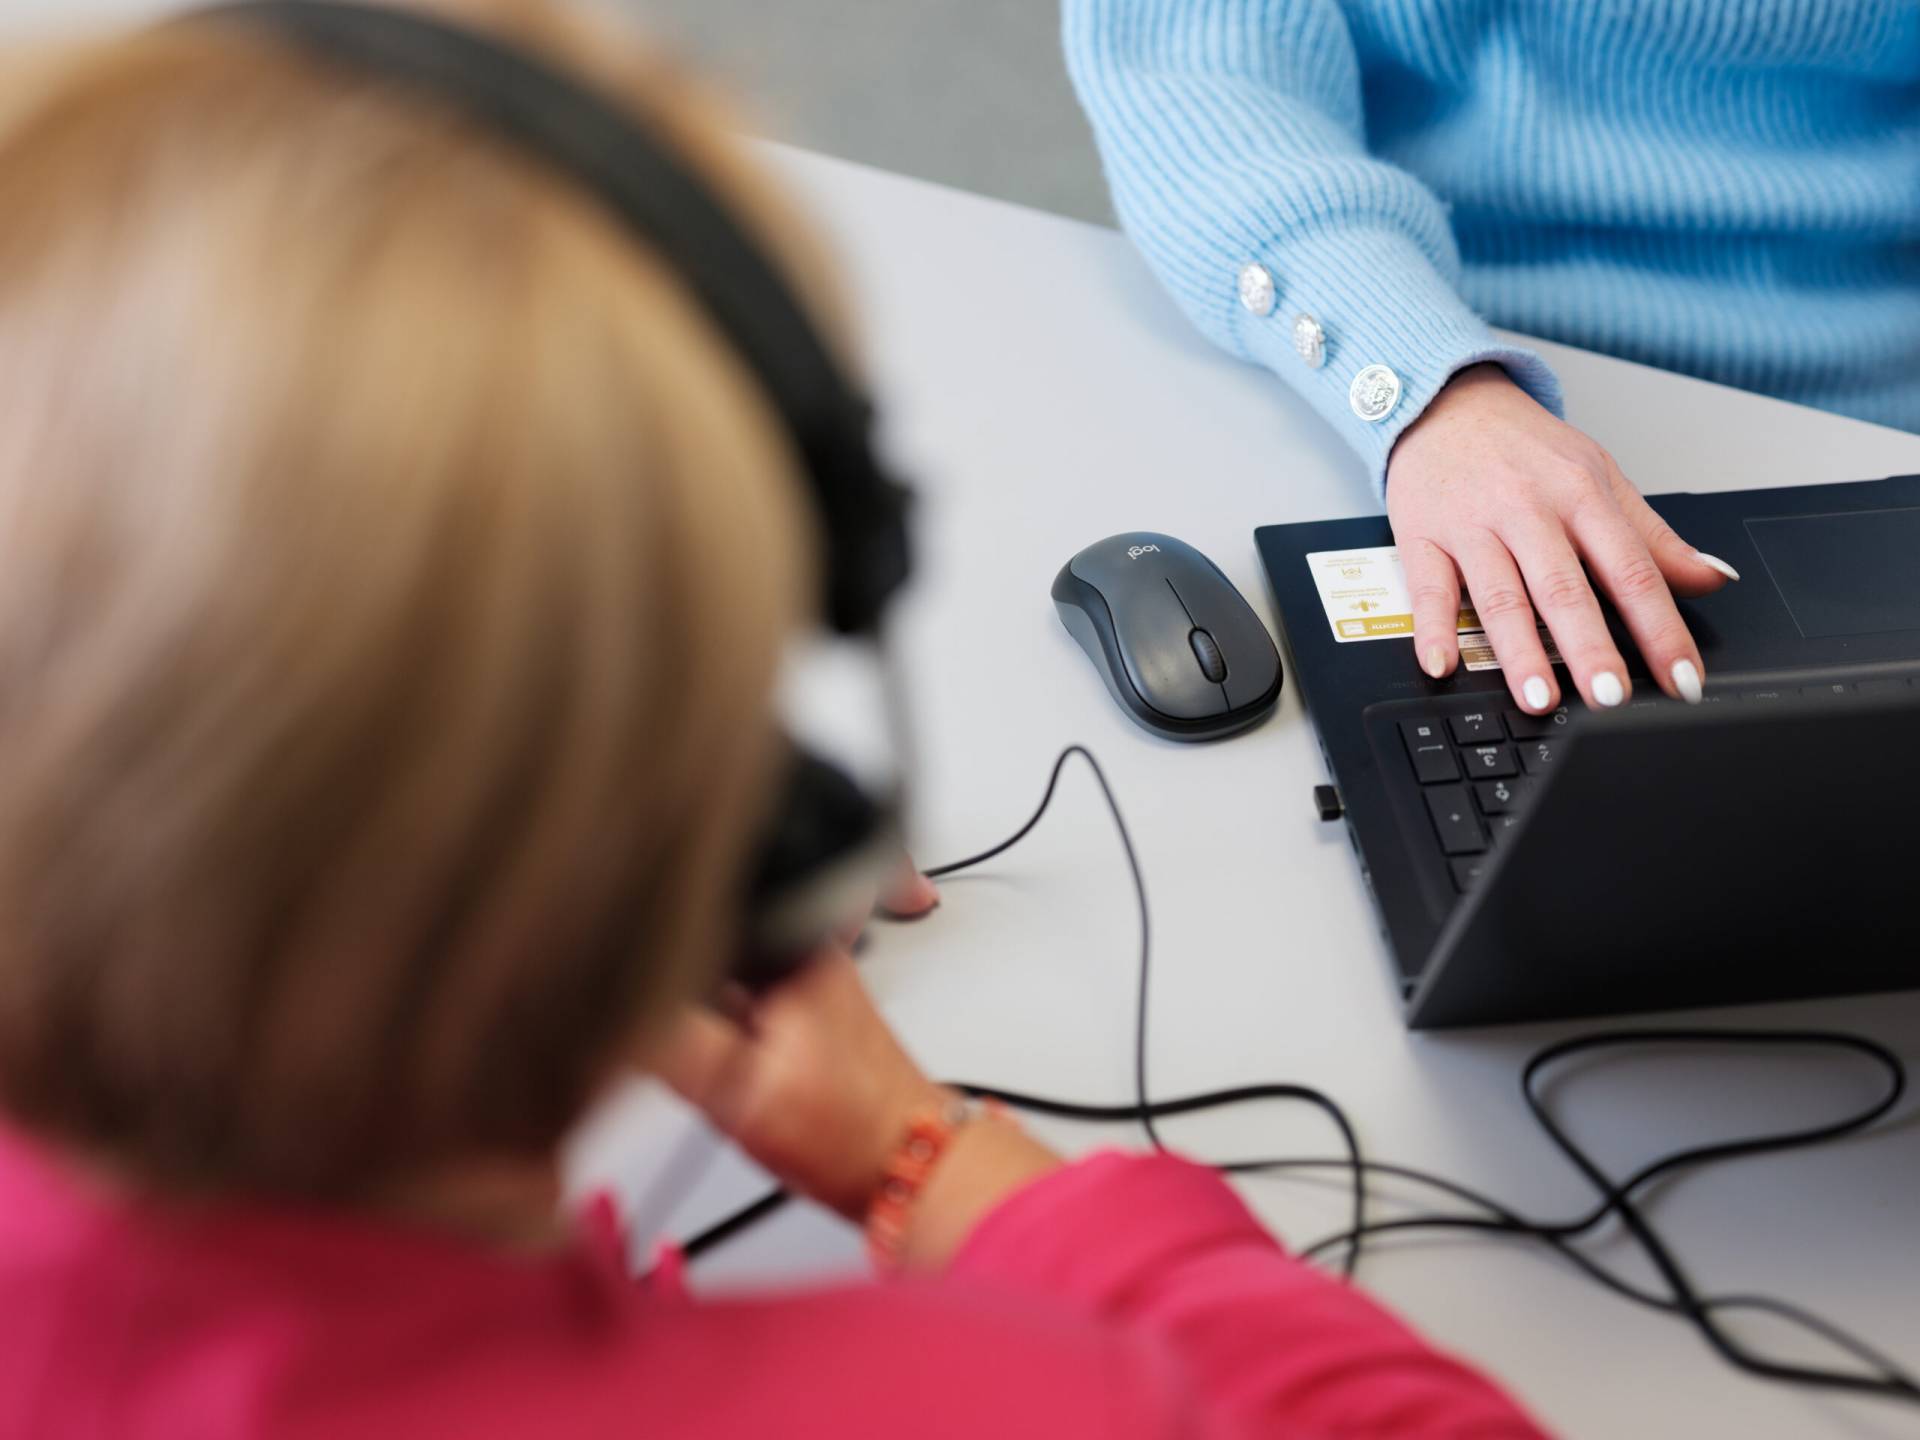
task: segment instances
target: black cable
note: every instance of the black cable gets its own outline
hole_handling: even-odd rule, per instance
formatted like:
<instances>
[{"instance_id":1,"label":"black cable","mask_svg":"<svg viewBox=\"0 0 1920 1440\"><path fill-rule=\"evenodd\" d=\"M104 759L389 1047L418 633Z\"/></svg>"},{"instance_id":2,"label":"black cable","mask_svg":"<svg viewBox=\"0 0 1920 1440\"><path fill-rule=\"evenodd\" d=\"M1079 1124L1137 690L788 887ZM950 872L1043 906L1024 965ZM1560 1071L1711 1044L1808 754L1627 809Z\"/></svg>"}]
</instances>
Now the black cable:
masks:
<instances>
[{"instance_id":1,"label":"black cable","mask_svg":"<svg viewBox=\"0 0 1920 1440\"><path fill-rule=\"evenodd\" d=\"M1139 1122L1155 1151L1167 1150L1155 1123L1156 1118L1256 1100L1292 1100L1312 1105L1327 1115L1338 1131L1352 1167L1352 1232L1357 1238L1367 1233L1364 1163L1356 1131L1339 1105L1321 1092L1299 1084L1260 1084L1173 1100L1151 1101L1148 1077L1151 929L1146 884L1131 835L1113 790L1096 758L1083 746L1074 743L1062 751L1053 764L1043 795L1033 814L1013 835L984 851L925 870L929 879L939 879L982 865L1024 841L1047 814L1066 764L1077 755L1086 762L1100 789L1122 845L1136 895L1139 923L1139 951L1135 1025L1134 1104L1102 1105L1051 1099L963 1081L952 1082L953 1087L977 1098L989 1098L1031 1112L1093 1122ZM776 1209L786 1196L776 1189L694 1235L680 1247L691 1261ZM1341 1273L1352 1280L1361 1254L1358 1239L1347 1250Z\"/></svg>"},{"instance_id":2,"label":"black cable","mask_svg":"<svg viewBox=\"0 0 1920 1440\"><path fill-rule=\"evenodd\" d=\"M1551 1140L1600 1193L1602 1209L1614 1211L1667 1284L1676 1307L1724 1359L1747 1372L1792 1383L1894 1395L1920 1402L1920 1383L1905 1374L1873 1378L1771 1360L1740 1345L1714 1322L1711 1305L1702 1301L1677 1258L1634 1203L1627 1187L1616 1187L1606 1173L1554 1120L1534 1085L1538 1073L1568 1056L1608 1045L1662 1043L1670 1037L1660 1032L1625 1032L1577 1037L1536 1053L1522 1072L1522 1092L1532 1115ZM1806 1044L1852 1048L1879 1060L1891 1073L1888 1091L1881 1101L1858 1116L1830 1125L1696 1148L1690 1157L1668 1157L1641 1172L1646 1178L1678 1167L1826 1142L1865 1127L1891 1109L1905 1089L1904 1070L1897 1058L1884 1048L1861 1038L1809 1032L1772 1032L1742 1031L1738 1043L1758 1045ZM1707 1031L1670 1031L1674 1043L1698 1043L1703 1039L1726 1038Z\"/></svg>"},{"instance_id":3,"label":"black cable","mask_svg":"<svg viewBox=\"0 0 1920 1440\"><path fill-rule=\"evenodd\" d=\"M1261 1100L1287 1100L1303 1102L1322 1110L1336 1127L1349 1154L1340 1162L1354 1177L1352 1205L1356 1220L1348 1233L1360 1238L1374 1229L1365 1219L1366 1203L1364 1176L1368 1163L1361 1156L1357 1134L1338 1104L1312 1087L1289 1083L1264 1083L1144 1103L1105 1105L1060 1100L957 1080L952 1086L976 1098L992 1099L1027 1112L1096 1123L1135 1122L1150 1123L1153 1118L1179 1115ZM1351 1280L1360 1255L1359 1243L1348 1244L1341 1273ZM1215 1169L1231 1172L1232 1167L1216 1165Z\"/></svg>"},{"instance_id":4,"label":"black cable","mask_svg":"<svg viewBox=\"0 0 1920 1440\"><path fill-rule=\"evenodd\" d=\"M1808 1385L1861 1390L1920 1401L1920 1380L1876 1350L1818 1316L1790 1303L1763 1296L1702 1297L1694 1290L1668 1246L1631 1202L1631 1196L1661 1176L1730 1159L1823 1143L1862 1131L1890 1111L1905 1091L1905 1071L1897 1056L1871 1040L1834 1032L1676 1029L1599 1032L1553 1045L1535 1055L1522 1072L1523 1096L1535 1120L1601 1194L1600 1204L1586 1214L1564 1222L1532 1221L1465 1187L1407 1167L1369 1165L1374 1172L1395 1174L1440 1188L1488 1211L1493 1218L1453 1215L1415 1216L1373 1224L1367 1235L1422 1229L1461 1229L1503 1232L1545 1241L1597 1281L1630 1300L1685 1317L1724 1359L1746 1373ZM1604 1047L1706 1045L1774 1048L1794 1046L1848 1050L1874 1061L1888 1077L1886 1091L1873 1103L1835 1122L1690 1148L1656 1160L1619 1183L1613 1182L1552 1118L1538 1092L1537 1079L1544 1070L1573 1055ZM1769 1311L1811 1331L1881 1373L1875 1378L1785 1364L1747 1350L1729 1337L1712 1318L1718 1312L1736 1309ZM1591 1260L1570 1243L1616 1211L1669 1288L1665 1296L1639 1289ZM1347 1161L1248 1162L1248 1171L1344 1166ZM1363 1237L1345 1231L1303 1249L1303 1259Z\"/></svg>"},{"instance_id":5,"label":"black cable","mask_svg":"<svg viewBox=\"0 0 1920 1440\"><path fill-rule=\"evenodd\" d=\"M1139 1120L1153 1149L1164 1152L1166 1148L1155 1126L1153 1109L1148 1103L1147 1057L1148 1049L1146 1034L1150 969L1150 923L1146 887L1131 837L1114 795L1097 761L1088 750L1078 744L1069 746L1055 759L1043 796L1031 817L1014 835L981 853L926 870L928 879L939 879L986 863L1018 844L1036 827L1048 811L1066 763L1076 754L1084 759L1093 772L1115 824L1134 883L1139 919L1139 956L1135 1035L1135 1094ZM984 1087L959 1086L979 1094L987 1093Z\"/></svg>"},{"instance_id":6,"label":"black cable","mask_svg":"<svg viewBox=\"0 0 1920 1440\"><path fill-rule=\"evenodd\" d=\"M1165 1149L1154 1122L1164 1117L1262 1100L1283 1099L1313 1104L1332 1119L1348 1152L1345 1157L1238 1160L1215 1165L1223 1174L1254 1175L1313 1169L1340 1170L1352 1176L1355 1216L1349 1227L1298 1252L1307 1260L1339 1247L1346 1253L1341 1270L1351 1278L1368 1237L1415 1230L1459 1230L1509 1234L1544 1242L1598 1283L1631 1301L1687 1320L1722 1358L1745 1373L1784 1382L1920 1401L1920 1381L1892 1359L1818 1315L1785 1301L1762 1295L1701 1296L1664 1239L1641 1212L1633 1198L1657 1179L1728 1160L1827 1143L1861 1132L1891 1111L1905 1093L1906 1072L1897 1055L1870 1039L1834 1032L1783 1030L1642 1029L1596 1032L1552 1045L1531 1056L1520 1077L1523 1098L1537 1124L1599 1194L1595 1208L1566 1221L1535 1221L1466 1186L1419 1169L1363 1159L1354 1129L1336 1101L1309 1086L1279 1083L1250 1085L1167 1100L1151 1100L1147 1079L1150 932L1145 882L1124 816L1096 758L1076 744L1057 757L1038 808L1012 836L983 852L925 872L934 879L994 860L1028 836L1048 811L1066 762L1078 753L1094 772L1122 842L1138 898L1141 934L1135 1034L1135 1098L1132 1104L1106 1105L1055 1099L976 1084L956 1087L1030 1112L1092 1122L1139 1122L1156 1149ZM1836 1121L1683 1149L1657 1159L1615 1182L1553 1118L1535 1083L1545 1071L1576 1055L1602 1049L1683 1044L1774 1048L1792 1046L1850 1050L1875 1062L1887 1076L1886 1090L1875 1102ZM1744 1348L1721 1328L1715 1316L1734 1310L1769 1312L1818 1336L1878 1374L1857 1374L1777 1361ZM1486 1212L1480 1215L1431 1213L1369 1223L1365 1218L1367 1176L1388 1174L1437 1189ZM1643 1289L1598 1263L1573 1242L1615 1214L1667 1287L1664 1293ZM778 1190L695 1236L683 1248L690 1259L713 1247L785 1202Z\"/></svg>"},{"instance_id":7,"label":"black cable","mask_svg":"<svg viewBox=\"0 0 1920 1440\"><path fill-rule=\"evenodd\" d=\"M1671 1314L1683 1313L1675 1300L1634 1286L1583 1253L1564 1232L1573 1227L1530 1221L1492 1199L1463 1185L1411 1167L1368 1161L1367 1172L1412 1180L1435 1188L1489 1211L1489 1218L1465 1215L1423 1215L1377 1222L1368 1227L1369 1237L1398 1231L1450 1229L1495 1233L1537 1239L1547 1244L1602 1286L1637 1304ZM1885 1355L1818 1316L1789 1303L1765 1296L1735 1295L1704 1299L1700 1305L1709 1311L1743 1309L1768 1311L1804 1327L1904 1386L1913 1384L1912 1377ZM1237 1162L1218 1167L1226 1172L1254 1174L1303 1169L1347 1169L1351 1162L1343 1158L1319 1158ZM1325 1250L1351 1244L1356 1237L1345 1231L1297 1251L1301 1259L1312 1259Z\"/></svg>"},{"instance_id":8,"label":"black cable","mask_svg":"<svg viewBox=\"0 0 1920 1440\"><path fill-rule=\"evenodd\" d=\"M680 1245L681 1254L690 1261L715 1248L786 1206L793 1198L790 1192L782 1188L773 1188L756 1199L705 1228Z\"/></svg>"},{"instance_id":9,"label":"black cable","mask_svg":"<svg viewBox=\"0 0 1920 1440\"><path fill-rule=\"evenodd\" d=\"M1897 1057L1876 1042L1838 1032L1700 1029L1666 1030L1601 1032L1559 1043L1533 1056L1522 1076L1524 1098L1544 1128L1555 1134L1532 1082L1542 1068L1578 1051L1658 1044L1825 1047L1850 1049L1876 1062L1888 1076L1888 1089L1874 1104L1839 1121L1797 1130L1690 1148L1662 1157L1617 1184L1603 1185L1601 1203L1584 1216L1564 1222L1519 1222L1533 1233L1571 1238L1592 1229L1617 1207L1619 1200L1666 1174L1720 1160L1811 1145L1843 1137L1865 1128L1892 1109L1905 1091L1905 1069ZM1491 1209L1499 1208L1466 1188L1417 1171L1399 1172ZM1251 1168L1336 1165L1342 1161L1248 1161ZM1307 1248L1306 1255L1350 1242L1353 1236L1341 1233ZM1373 1232L1412 1227L1422 1222L1392 1221L1370 1227Z\"/></svg>"},{"instance_id":10,"label":"black cable","mask_svg":"<svg viewBox=\"0 0 1920 1440\"><path fill-rule=\"evenodd\" d=\"M1031 817L1010 838L978 854L927 870L929 879L938 879L972 868L998 857L1027 837L1048 812L1066 764L1076 756L1085 761L1099 787L1123 848L1135 890L1139 922L1139 951L1134 1044L1135 1099L1133 1106L1112 1106L1052 1100L965 1082L955 1082L955 1088L1033 1112L1090 1121L1138 1121L1156 1152L1167 1150L1154 1121L1160 1115L1174 1115L1259 1099L1295 1100L1320 1108L1335 1124L1353 1162L1352 1229L1357 1236L1366 1231L1366 1195L1358 1136L1338 1104L1313 1088L1295 1084L1266 1084L1204 1094L1175 1101L1151 1102L1148 1078L1151 935L1147 888L1130 831L1109 781L1094 755L1080 744L1067 746L1055 760L1042 798ZM1348 1248L1342 1274L1352 1279L1360 1256L1358 1243Z\"/></svg>"}]
</instances>

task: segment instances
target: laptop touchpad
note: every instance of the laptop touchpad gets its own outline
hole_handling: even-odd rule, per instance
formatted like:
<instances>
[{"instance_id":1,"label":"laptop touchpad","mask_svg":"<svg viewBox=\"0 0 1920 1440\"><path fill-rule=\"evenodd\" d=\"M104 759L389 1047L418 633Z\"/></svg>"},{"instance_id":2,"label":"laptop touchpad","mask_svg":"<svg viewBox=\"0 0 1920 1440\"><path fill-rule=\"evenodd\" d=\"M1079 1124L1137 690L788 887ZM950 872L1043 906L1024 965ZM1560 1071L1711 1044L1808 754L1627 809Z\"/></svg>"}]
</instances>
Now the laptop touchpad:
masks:
<instances>
[{"instance_id":1,"label":"laptop touchpad","mask_svg":"<svg viewBox=\"0 0 1920 1440\"><path fill-rule=\"evenodd\" d=\"M1809 638L1920 630L1920 508L1899 509L1747 519L1745 524L1802 636Z\"/></svg>"}]
</instances>

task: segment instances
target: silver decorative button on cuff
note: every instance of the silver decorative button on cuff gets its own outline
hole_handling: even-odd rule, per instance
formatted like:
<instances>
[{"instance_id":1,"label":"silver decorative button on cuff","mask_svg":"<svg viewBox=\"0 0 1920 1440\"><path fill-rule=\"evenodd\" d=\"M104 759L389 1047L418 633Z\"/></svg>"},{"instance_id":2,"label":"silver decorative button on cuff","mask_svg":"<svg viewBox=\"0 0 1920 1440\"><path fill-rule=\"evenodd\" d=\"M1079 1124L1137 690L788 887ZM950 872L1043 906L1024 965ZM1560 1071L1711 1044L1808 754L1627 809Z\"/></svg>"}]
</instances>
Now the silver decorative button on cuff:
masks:
<instances>
[{"instance_id":1,"label":"silver decorative button on cuff","mask_svg":"<svg viewBox=\"0 0 1920 1440\"><path fill-rule=\"evenodd\" d=\"M1325 331L1314 316L1304 312L1295 316L1292 325L1292 340L1294 347L1305 364L1311 368L1317 369L1323 367L1325 360Z\"/></svg>"},{"instance_id":2,"label":"silver decorative button on cuff","mask_svg":"<svg viewBox=\"0 0 1920 1440\"><path fill-rule=\"evenodd\" d=\"M1258 263L1249 263L1240 270L1238 278L1238 291L1240 302L1246 310L1258 316L1267 316L1274 309L1276 298L1276 287L1271 273Z\"/></svg>"},{"instance_id":3,"label":"silver decorative button on cuff","mask_svg":"<svg viewBox=\"0 0 1920 1440\"><path fill-rule=\"evenodd\" d=\"M1378 422L1387 417L1396 406L1401 394L1401 380L1389 366L1375 364L1363 368L1354 378L1350 386L1349 401L1354 414L1363 421Z\"/></svg>"}]
</instances>

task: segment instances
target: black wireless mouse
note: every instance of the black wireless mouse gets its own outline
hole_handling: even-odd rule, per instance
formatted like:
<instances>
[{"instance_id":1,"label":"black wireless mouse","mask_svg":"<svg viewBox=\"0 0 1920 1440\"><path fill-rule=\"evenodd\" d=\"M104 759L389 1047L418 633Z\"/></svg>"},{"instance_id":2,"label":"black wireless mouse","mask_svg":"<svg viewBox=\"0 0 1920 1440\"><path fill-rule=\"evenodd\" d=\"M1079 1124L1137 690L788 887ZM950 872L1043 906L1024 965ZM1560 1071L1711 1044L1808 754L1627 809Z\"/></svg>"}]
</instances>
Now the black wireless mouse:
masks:
<instances>
[{"instance_id":1,"label":"black wireless mouse","mask_svg":"<svg viewBox=\"0 0 1920 1440\"><path fill-rule=\"evenodd\" d=\"M1078 553L1060 571L1051 592L1062 621L1093 662L1113 696L1136 722L1161 737L1192 742L1217 738L1251 727L1274 710L1283 683L1278 652L1260 619L1219 568L1193 547L1162 533L1131 532L1103 539Z\"/></svg>"}]
</instances>

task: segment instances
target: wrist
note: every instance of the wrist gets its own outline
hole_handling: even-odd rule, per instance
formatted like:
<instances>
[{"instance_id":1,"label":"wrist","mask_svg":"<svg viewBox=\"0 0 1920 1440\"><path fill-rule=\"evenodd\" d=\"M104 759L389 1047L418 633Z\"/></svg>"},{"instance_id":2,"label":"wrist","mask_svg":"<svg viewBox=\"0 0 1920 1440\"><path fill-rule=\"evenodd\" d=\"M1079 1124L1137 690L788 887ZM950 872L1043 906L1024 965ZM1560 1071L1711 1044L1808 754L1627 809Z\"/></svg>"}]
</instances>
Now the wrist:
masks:
<instances>
[{"instance_id":1,"label":"wrist","mask_svg":"<svg viewBox=\"0 0 1920 1440\"><path fill-rule=\"evenodd\" d=\"M953 1132L908 1208L890 1258L893 1267L911 1271L934 1271L947 1265L979 1223L1015 1193L1063 1165L1058 1154L1029 1135L1007 1114L991 1110L979 1113Z\"/></svg>"},{"instance_id":2,"label":"wrist","mask_svg":"<svg viewBox=\"0 0 1920 1440\"><path fill-rule=\"evenodd\" d=\"M1501 364L1492 360L1464 366L1452 375L1435 394L1424 411L1402 433L1402 438L1418 429L1429 417L1463 405L1470 405L1495 394L1505 395L1521 390Z\"/></svg>"},{"instance_id":3,"label":"wrist","mask_svg":"<svg viewBox=\"0 0 1920 1440\"><path fill-rule=\"evenodd\" d=\"M900 1087L887 1105L878 1107L871 1128L858 1152L861 1158L847 1204L837 1207L854 1222L862 1224L888 1175L889 1168L918 1118L943 1113L949 1105L962 1101L959 1092L923 1079Z\"/></svg>"},{"instance_id":4,"label":"wrist","mask_svg":"<svg viewBox=\"0 0 1920 1440\"><path fill-rule=\"evenodd\" d=\"M1434 395L1420 414L1397 437L1388 457L1387 470L1389 489L1396 464L1422 450L1428 437L1451 430L1450 419L1510 406L1516 397L1531 400L1524 388L1515 382L1504 366L1494 360L1469 365L1455 372Z\"/></svg>"}]
</instances>

